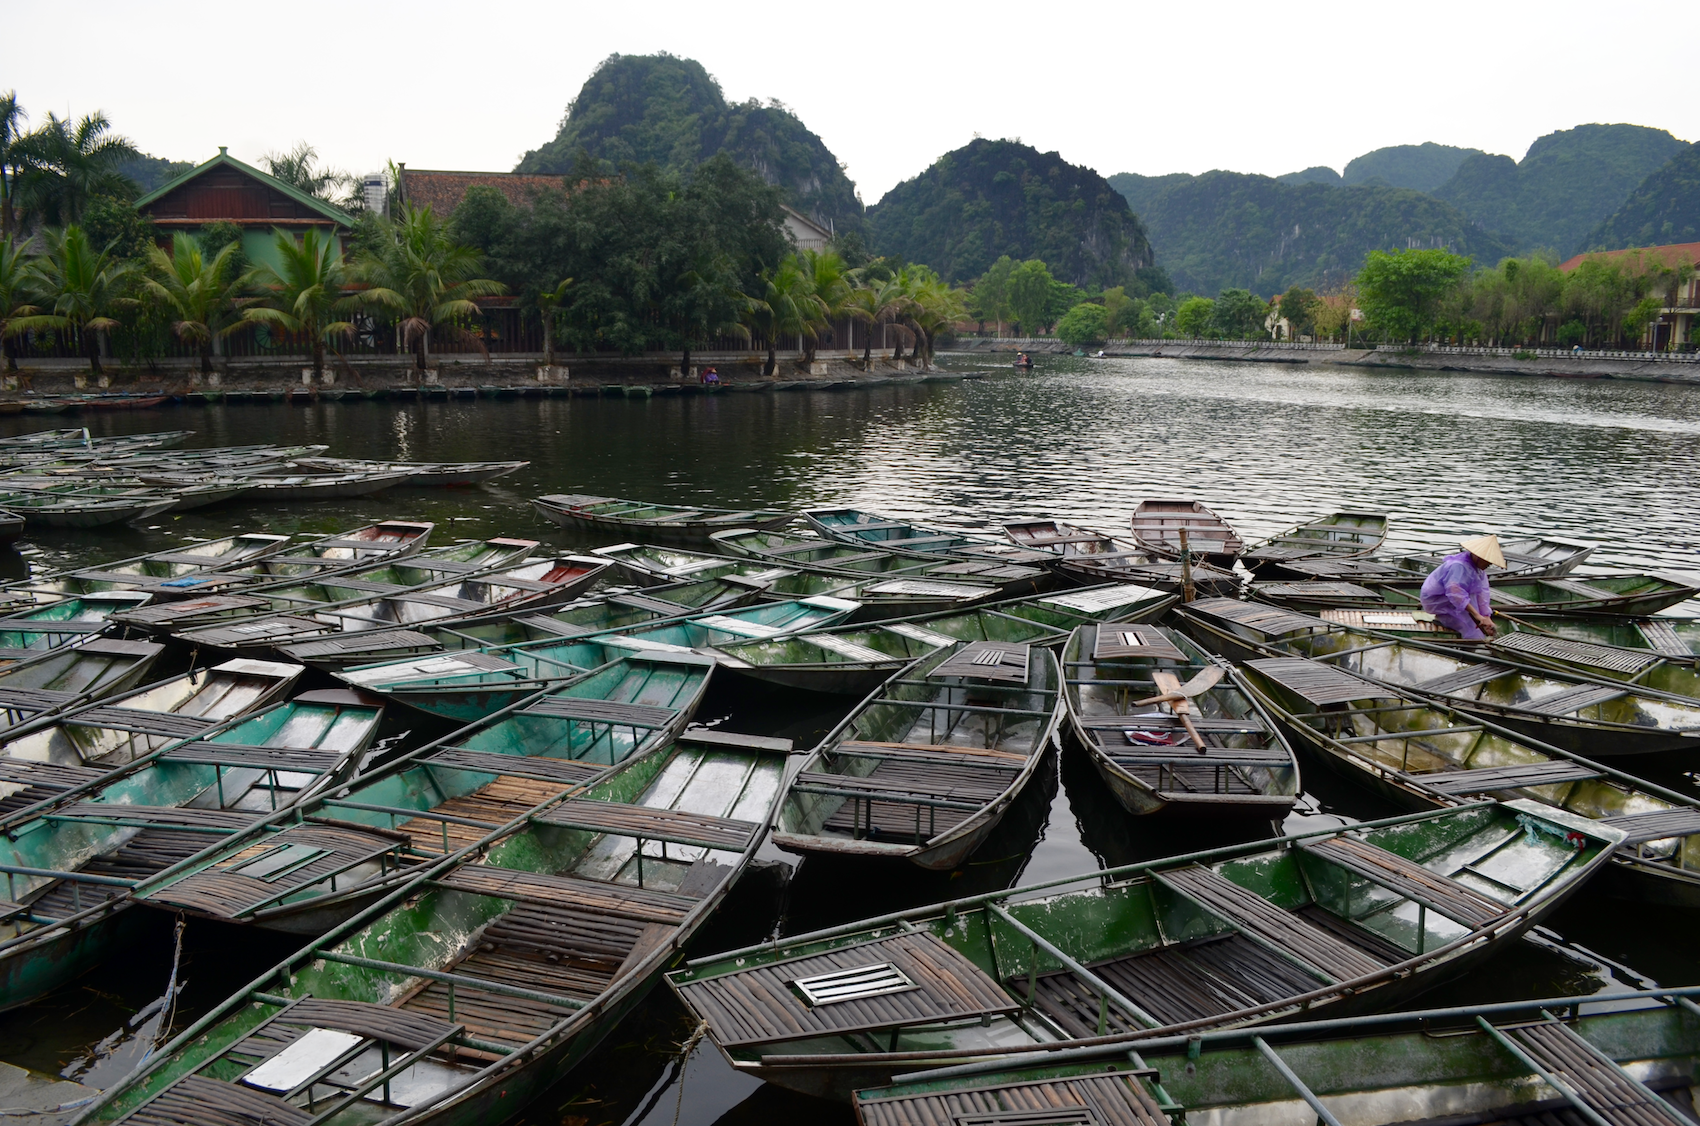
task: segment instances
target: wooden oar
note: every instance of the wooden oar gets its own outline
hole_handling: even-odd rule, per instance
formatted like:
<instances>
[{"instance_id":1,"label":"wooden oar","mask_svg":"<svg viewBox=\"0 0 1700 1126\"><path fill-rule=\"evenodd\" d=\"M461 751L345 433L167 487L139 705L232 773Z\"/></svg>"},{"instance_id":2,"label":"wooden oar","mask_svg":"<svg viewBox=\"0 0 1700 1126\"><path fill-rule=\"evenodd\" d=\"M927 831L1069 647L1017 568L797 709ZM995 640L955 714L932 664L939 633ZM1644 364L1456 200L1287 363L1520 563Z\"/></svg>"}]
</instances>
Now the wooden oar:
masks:
<instances>
[{"instance_id":1,"label":"wooden oar","mask_svg":"<svg viewBox=\"0 0 1700 1126\"><path fill-rule=\"evenodd\" d=\"M1176 675L1166 671L1154 671L1153 681L1170 699L1171 710L1184 727L1200 754L1208 753L1206 746L1190 717L1191 708L1188 696ZM1213 664L1188 683L1188 687L1214 669L1219 679L1222 670Z\"/></svg>"},{"instance_id":2,"label":"wooden oar","mask_svg":"<svg viewBox=\"0 0 1700 1126\"><path fill-rule=\"evenodd\" d=\"M1183 685L1178 683L1178 678L1167 672L1154 674L1154 681L1159 688L1165 688L1165 693L1135 701L1136 706L1190 699L1212 688L1222 680L1226 672L1221 666L1213 664L1202 670ZM1168 689L1157 677L1164 678L1176 686Z\"/></svg>"}]
</instances>

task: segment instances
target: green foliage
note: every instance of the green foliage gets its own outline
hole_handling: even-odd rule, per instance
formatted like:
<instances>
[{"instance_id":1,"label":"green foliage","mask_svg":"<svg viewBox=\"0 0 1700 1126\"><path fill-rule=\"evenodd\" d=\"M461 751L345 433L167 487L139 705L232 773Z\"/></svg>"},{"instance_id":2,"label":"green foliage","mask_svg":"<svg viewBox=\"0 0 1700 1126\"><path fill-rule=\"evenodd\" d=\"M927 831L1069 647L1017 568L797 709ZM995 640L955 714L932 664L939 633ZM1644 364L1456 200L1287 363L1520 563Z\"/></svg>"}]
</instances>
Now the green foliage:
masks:
<instances>
[{"instance_id":1,"label":"green foliage","mask_svg":"<svg viewBox=\"0 0 1700 1126\"><path fill-rule=\"evenodd\" d=\"M1103 340L1107 334L1108 312L1102 304L1082 303L1069 310L1057 324L1056 333L1058 339L1071 346L1076 347Z\"/></svg>"},{"instance_id":2,"label":"green foliage","mask_svg":"<svg viewBox=\"0 0 1700 1126\"><path fill-rule=\"evenodd\" d=\"M140 261L155 247L158 234L154 224L143 216L127 201L105 196L97 196L88 202L84 214L83 225L92 244L109 250L120 259Z\"/></svg>"},{"instance_id":3,"label":"green foliage","mask_svg":"<svg viewBox=\"0 0 1700 1126\"><path fill-rule=\"evenodd\" d=\"M1177 173L1154 176L1145 176L1132 173L1120 173L1108 177L1106 182L1126 199L1132 211L1137 215L1143 217L1152 201L1168 189L1194 180L1196 176L1186 173Z\"/></svg>"},{"instance_id":4,"label":"green foliage","mask_svg":"<svg viewBox=\"0 0 1700 1126\"><path fill-rule=\"evenodd\" d=\"M126 200L135 198L136 186L118 170L121 163L138 155L131 141L112 132L109 120L98 111L73 122L50 113L42 125L19 139L13 147L17 203L38 225L55 226L79 222L92 199L103 196Z\"/></svg>"},{"instance_id":5,"label":"green foliage","mask_svg":"<svg viewBox=\"0 0 1700 1126\"><path fill-rule=\"evenodd\" d=\"M1470 259L1443 250L1396 250L1391 252L1371 251L1357 277L1361 307L1371 325L1391 338L1417 341L1427 334L1437 320L1442 300L1454 291L1470 267Z\"/></svg>"},{"instance_id":6,"label":"green foliage","mask_svg":"<svg viewBox=\"0 0 1700 1126\"><path fill-rule=\"evenodd\" d=\"M212 372L212 344L242 327L240 310L247 302L241 295L241 276L235 260L240 248L238 243L228 243L209 257L198 240L180 231L174 237L170 254L154 245L148 248L145 292L167 320L171 330L180 340L199 346L203 374Z\"/></svg>"},{"instance_id":7,"label":"green foliage","mask_svg":"<svg viewBox=\"0 0 1700 1126\"><path fill-rule=\"evenodd\" d=\"M1212 326L1216 335L1226 339L1245 340L1267 337L1265 325L1268 315L1267 303L1244 289L1223 289L1216 300L1212 314Z\"/></svg>"},{"instance_id":8,"label":"green foliage","mask_svg":"<svg viewBox=\"0 0 1700 1126\"><path fill-rule=\"evenodd\" d=\"M1209 335L1214 327L1215 301L1204 297L1192 297L1181 302L1174 315L1175 327L1181 336L1193 339L1203 338Z\"/></svg>"},{"instance_id":9,"label":"green foliage","mask_svg":"<svg viewBox=\"0 0 1700 1126\"><path fill-rule=\"evenodd\" d=\"M335 239L313 228L304 231L299 241L286 231L274 228L273 241L276 263L263 263L244 278L244 285L257 293L257 302L243 311L246 322L278 327L301 336L311 350L315 376L323 372L325 346L328 341L353 334L352 323L335 318L338 312L352 308L354 301L346 295L348 276Z\"/></svg>"},{"instance_id":10,"label":"green foliage","mask_svg":"<svg viewBox=\"0 0 1700 1126\"><path fill-rule=\"evenodd\" d=\"M1037 335L1047 322L1047 312L1052 299L1054 280L1044 261L1033 259L1018 264L1010 271L1007 287L1009 307L1012 316L1025 334Z\"/></svg>"},{"instance_id":11,"label":"green foliage","mask_svg":"<svg viewBox=\"0 0 1700 1126\"><path fill-rule=\"evenodd\" d=\"M1063 279L1079 285L1126 285L1141 267L1152 265L1150 241L1124 199L1093 171L1065 163L1057 153L1042 153L1018 142L977 139L965 147L946 154L920 175L895 187L867 214L869 238L876 251L930 264L947 280L964 280L982 275L1000 256L1043 260Z\"/></svg>"},{"instance_id":12,"label":"green foliage","mask_svg":"<svg viewBox=\"0 0 1700 1126\"><path fill-rule=\"evenodd\" d=\"M1313 290L1295 286L1290 288L1281 297L1278 305L1279 315L1287 321L1294 337L1301 335L1310 335L1314 326L1315 309L1319 300Z\"/></svg>"},{"instance_id":13,"label":"green foliage","mask_svg":"<svg viewBox=\"0 0 1700 1126\"><path fill-rule=\"evenodd\" d=\"M1105 309L1106 321L1106 330L1111 336L1127 329L1137 320L1138 305L1134 299L1128 297L1123 287L1113 287L1104 291L1101 297L1101 303Z\"/></svg>"},{"instance_id":14,"label":"green foliage","mask_svg":"<svg viewBox=\"0 0 1700 1126\"><path fill-rule=\"evenodd\" d=\"M1267 177L1215 171L1182 182L1160 194L1142 214L1166 270L1184 290L1212 292L1229 286L1278 293L1294 285L1317 288L1334 285L1356 273L1370 251L1417 245L1440 245L1480 260L1495 261L1514 252L1512 247L1447 204L1413 190L1365 186L1340 189L1314 183L1287 185Z\"/></svg>"},{"instance_id":15,"label":"green foliage","mask_svg":"<svg viewBox=\"0 0 1700 1126\"><path fill-rule=\"evenodd\" d=\"M525 154L515 171L564 174L575 170L582 152L600 163L604 173L622 165L654 163L667 172L683 175L720 153L780 189L785 200L798 210L847 233L860 229L863 211L852 184L824 142L778 102L727 104L717 83L698 62L665 54L643 56L615 54L603 61L571 103L555 140Z\"/></svg>"},{"instance_id":16,"label":"green foliage","mask_svg":"<svg viewBox=\"0 0 1700 1126\"><path fill-rule=\"evenodd\" d=\"M243 242L243 229L239 224L225 220L208 224L199 230L198 238L203 254L210 259L217 256L227 247L233 247L230 268L238 278L251 268Z\"/></svg>"},{"instance_id":17,"label":"green foliage","mask_svg":"<svg viewBox=\"0 0 1700 1126\"><path fill-rule=\"evenodd\" d=\"M131 291L135 266L95 247L82 227L71 225L61 230L48 230L44 235L46 251L35 265L40 305L44 311L15 319L11 324L11 331L53 331L79 336L93 373L101 374L100 335L120 326L117 314L138 304Z\"/></svg>"},{"instance_id":18,"label":"green foliage","mask_svg":"<svg viewBox=\"0 0 1700 1126\"><path fill-rule=\"evenodd\" d=\"M1550 340L1564 346L1637 347L1647 324L1675 299L1674 291L1694 273L1688 263L1671 263L1658 256L1636 253L1610 258L1586 258L1569 271L1561 271L1548 258L1504 259L1497 268L1478 271L1461 283L1443 304L1439 327L1448 335L1500 344L1539 345Z\"/></svg>"},{"instance_id":19,"label":"green foliage","mask_svg":"<svg viewBox=\"0 0 1700 1126\"><path fill-rule=\"evenodd\" d=\"M358 294L360 302L395 316L404 346L412 346L417 371L428 369L430 333L437 328L459 336L469 336L464 325L479 314L475 299L506 292L501 282L475 276L483 269L482 251L455 238L448 220L437 218L429 207L405 207L397 220L381 220L386 235L379 248L359 256L353 264L352 277L366 287Z\"/></svg>"},{"instance_id":20,"label":"green foliage","mask_svg":"<svg viewBox=\"0 0 1700 1126\"><path fill-rule=\"evenodd\" d=\"M23 330L14 327L15 321L41 312L36 304L39 279L25 250L13 238L0 238L0 349L4 349L7 371L17 371L15 337Z\"/></svg>"},{"instance_id":21,"label":"green foliage","mask_svg":"<svg viewBox=\"0 0 1700 1126\"><path fill-rule=\"evenodd\" d=\"M1010 256L1003 254L974 284L969 305L970 314L982 322L989 321L1001 323L1015 318L1009 300L1008 285L1010 276L1016 265Z\"/></svg>"},{"instance_id":22,"label":"green foliage","mask_svg":"<svg viewBox=\"0 0 1700 1126\"><path fill-rule=\"evenodd\" d=\"M1298 172L1285 174L1275 178L1280 182L1289 184L1318 183L1328 186L1344 186L1344 182L1340 174L1330 167L1322 166L1314 166Z\"/></svg>"},{"instance_id":23,"label":"green foliage","mask_svg":"<svg viewBox=\"0 0 1700 1126\"><path fill-rule=\"evenodd\" d=\"M1581 240L1582 245L1594 249L1619 249L1700 241L1700 143L1681 150L1664 166L1647 177L1616 210Z\"/></svg>"},{"instance_id":24,"label":"green foliage","mask_svg":"<svg viewBox=\"0 0 1700 1126\"><path fill-rule=\"evenodd\" d=\"M134 183L139 194L144 195L152 192L191 170L196 166L192 162L167 160L142 153L136 155L117 164L116 171Z\"/></svg>"},{"instance_id":25,"label":"green foliage","mask_svg":"<svg viewBox=\"0 0 1700 1126\"><path fill-rule=\"evenodd\" d=\"M1555 132L1537 139L1520 164L1505 156L1476 154L1463 161L1455 175L1433 193L1481 224L1527 248L1548 247L1567 253L1584 245L1589 232L1625 202L1637 185L1671 161L1686 147L1667 132L1636 125L1593 125Z\"/></svg>"},{"instance_id":26,"label":"green foliage","mask_svg":"<svg viewBox=\"0 0 1700 1126\"><path fill-rule=\"evenodd\" d=\"M315 198L345 209L358 209L364 206L359 178L350 173L322 164L314 147L304 140L286 152L271 152L262 157L262 164L270 175Z\"/></svg>"},{"instance_id":27,"label":"green foliage","mask_svg":"<svg viewBox=\"0 0 1700 1126\"><path fill-rule=\"evenodd\" d=\"M1359 156L1347 164L1340 180L1347 187L1377 180L1390 187L1430 192L1448 181L1466 158L1480 154L1480 150L1426 142L1420 145L1404 145L1387 147Z\"/></svg>"}]
</instances>

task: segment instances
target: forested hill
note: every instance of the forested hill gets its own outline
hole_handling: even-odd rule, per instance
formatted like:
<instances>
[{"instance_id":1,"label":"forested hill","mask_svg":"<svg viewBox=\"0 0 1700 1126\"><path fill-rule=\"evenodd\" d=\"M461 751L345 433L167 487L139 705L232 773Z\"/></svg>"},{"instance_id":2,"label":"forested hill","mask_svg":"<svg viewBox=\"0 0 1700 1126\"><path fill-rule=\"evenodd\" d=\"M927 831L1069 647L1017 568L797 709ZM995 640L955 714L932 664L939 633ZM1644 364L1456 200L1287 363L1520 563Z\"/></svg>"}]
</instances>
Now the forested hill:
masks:
<instances>
[{"instance_id":1,"label":"forested hill","mask_svg":"<svg viewBox=\"0 0 1700 1126\"><path fill-rule=\"evenodd\" d=\"M1629 194L1627 201L1580 242L1580 249L1613 249L1700 241L1700 143L1684 148L1662 168L1652 174Z\"/></svg>"},{"instance_id":2,"label":"forested hill","mask_svg":"<svg viewBox=\"0 0 1700 1126\"><path fill-rule=\"evenodd\" d=\"M1339 181L1346 186L1380 183L1386 186L1431 192L1451 178L1462 163L1471 156L1481 155L1480 150L1426 142L1419 145L1404 145L1385 147L1362 155L1348 162Z\"/></svg>"},{"instance_id":3,"label":"forested hill","mask_svg":"<svg viewBox=\"0 0 1700 1126\"><path fill-rule=\"evenodd\" d=\"M1514 251L1510 245L1474 224L1453 207L1422 192L1381 186L1331 187L1321 183L1284 183L1270 177L1216 171L1179 181L1150 199L1142 215L1161 264L1180 288L1210 295L1228 287L1243 287L1260 294L1279 293L1294 284L1311 287L1334 285L1356 274L1369 250L1442 246L1490 265Z\"/></svg>"},{"instance_id":4,"label":"forested hill","mask_svg":"<svg viewBox=\"0 0 1700 1126\"><path fill-rule=\"evenodd\" d=\"M1520 163L1506 156L1478 153L1464 160L1453 177L1433 193L1484 226L1510 239L1524 249L1547 248L1565 256L1583 248L1590 232L1624 203L1637 186L1664 166L1686 146L1667 131L1626 124L1587 124L1543 136L1534 142Z\"/></svg>"},{"instance_id":5,"label":"forested hill","mask_svg":"<svg viewBox=\"0 0 1700 1126\"><path fill-rule=\"evenodd\" d=\"M1097 172L1064 162L1057 152L1044 153L1014 141L976 139L966 147L947 154L918 176L895 187L867 212L868 239L874 251L930 265L948 280L961 281L978 277L1003 254L1018 259L1042 259L1057 278L1079 285L1115 286L1129 283L1136 271L1152 264L1151 244L1142 225L1121 195Z\"/></svg>"},{"instance_id":6,"label":"forested hill","mask_svg":"<svg viewBox=\"0 0 1700 1126\"><path fill-rule=\"evenodd\" d=\"M610 164L653 162L669 170L684 171L721 152L783 189L790 206L842 231L860 230L863 212L854 187L825 143L784 106L753 101L728 105L719 86L699 62L665 54L645 56L614 54L602 63L571 104L556 138L524 156L514 171L562 175L572 171L581 149Z\"/></svg>"}]
</instances>

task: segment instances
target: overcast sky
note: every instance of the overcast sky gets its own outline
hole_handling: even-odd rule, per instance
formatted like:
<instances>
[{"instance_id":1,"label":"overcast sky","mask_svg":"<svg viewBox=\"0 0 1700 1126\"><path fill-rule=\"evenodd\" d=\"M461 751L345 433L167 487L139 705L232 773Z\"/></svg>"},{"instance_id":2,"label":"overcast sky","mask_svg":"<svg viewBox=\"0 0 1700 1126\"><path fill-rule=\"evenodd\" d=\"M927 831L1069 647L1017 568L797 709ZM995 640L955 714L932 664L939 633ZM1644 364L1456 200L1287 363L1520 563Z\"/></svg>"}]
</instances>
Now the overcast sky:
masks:
<instances>
[{"instance_id":1,"label":"overcast sky","mask_svg":"<svg viewBox=\"0 0 1700 1126\"><path fill-rule=\"evenodd\" d=\"M362 173L393 159L419 168L509 170L524 152L553 137L566 106L603 57L665 51L701 61L731 99L779 99L826 141L869 203L975 135L1015 138L1106 174L1225 170L1277 174L1320 164L1340 169L1354 156L1382 146L1431 140L1521 157L1535 137L1584 122L1629 122L1664 128L1690 142L1700 136L1700 106L1681 60L1694 50L1696 23L1667 4L1532 3L1035 3L863 5L779 3L565 2L442 3L434 0L278 4L61 0L6 9L0 45L0 89L15 88L33 118L100 109L146 152L173 159L204 161L222 144L245 161L308 139L331 164Z\"/></svg>"}]
</instances>

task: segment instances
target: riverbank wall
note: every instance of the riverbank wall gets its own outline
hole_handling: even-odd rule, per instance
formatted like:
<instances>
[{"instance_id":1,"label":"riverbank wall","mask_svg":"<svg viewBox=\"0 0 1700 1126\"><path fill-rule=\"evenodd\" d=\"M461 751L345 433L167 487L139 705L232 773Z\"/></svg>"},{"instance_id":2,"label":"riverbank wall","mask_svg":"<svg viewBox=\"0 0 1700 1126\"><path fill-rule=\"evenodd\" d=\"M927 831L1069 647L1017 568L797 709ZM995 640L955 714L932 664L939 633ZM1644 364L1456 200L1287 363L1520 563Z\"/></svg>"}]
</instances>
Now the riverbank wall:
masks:
<instances>
[{"instance_id":1,"label":"riverbank wall","mask_svg":"<svg viewBox=\"0 0 1700 1126\"><path fill-rule=\"evenodd\" d=\"M1492 375L1612 379L1693 384L1700 384L1700 361L1625 354L1600 356L1589 354L1490 352L1486 350L1396 349L1351 348L1277 343L1178 341L1112 342L1101 346L1105 357L1158 357L1176 359L1287 364L1307 364ZM1034 356L1073 354L1072 348L1052 338L958 339L948 348L951 353L974 356L1000 355L1021 352Z\"/></svg>"}]
</instances>

